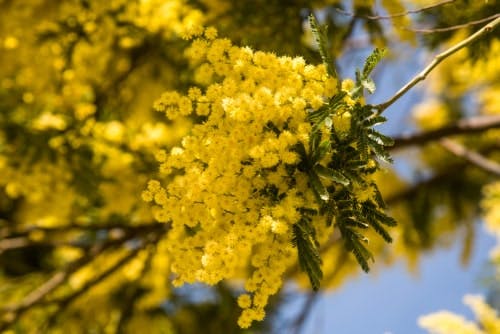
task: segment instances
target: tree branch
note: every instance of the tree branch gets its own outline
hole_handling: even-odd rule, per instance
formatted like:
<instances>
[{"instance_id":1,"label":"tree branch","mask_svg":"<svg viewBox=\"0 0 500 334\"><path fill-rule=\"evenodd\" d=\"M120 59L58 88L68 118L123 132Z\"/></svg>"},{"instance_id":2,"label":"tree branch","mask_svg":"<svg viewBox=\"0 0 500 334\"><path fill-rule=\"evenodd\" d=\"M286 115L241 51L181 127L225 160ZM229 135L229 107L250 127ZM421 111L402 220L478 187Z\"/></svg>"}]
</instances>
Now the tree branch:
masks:
<instances>
[{"instance_id":1,"label":"tree branch","mask_svg":"<svg viewBox=\"0 0 500 334\"><path fill-rule=\"evenodd\" d=\"M486 34L494 30L500 23L500 16L493 21L489 23L472 35L450 48L439 54L435 56L434 60L422 71L411 80L403 87L393 96L389 100L373 107L378 110L378 114L380 114L391 105L395 102L419 82L424 80L431 71L440 63L445 59L459 50L471 44Z\"/></svg>"},{"instance_id":2,"label":"tree branch","mask_svg":"<svg viewBox=\"0 0 500 334\"><path fill-rule=\"evenodd\" d=\"M463 173L464 169L471 165L465 161L452 162L446 169L445 169L434 174L429 178L425 180L420 181L417 183L409 185L405 188L389 196L385 196L385 201L387 205L394 205L399 202L412 199L421 189L432 186L440 184L444 180L452 173L459 174ZM500 150L500 143L496 143L480 149L481 154L487 154L496 150Z\"/></svg>"},{"instance_id":3,"label":"tree branch","mask_svg":"<svg viewBox=\"0 0 500 334\"><path fill-rule=\"evenodd\" d=\"M333 7L337 12L343 15L371 20L383 20L401 17L406 16L410 14L415 14L441 6L445 5L450 4L457 0L445 0L435 4L423 7L419 9L411 10L395 14L385 16L381 15L360 15L353 13L348 12L337 7Z\"/></svg>"},{"instance_id":4,"label":"tree branch","mask_svg":"<svg viewBox=\"0 0 500 334\"><path fill-rule=\"evenodd\" d=\"M500 115L494 115L492 116L479 116L466 119L462 119L453 124L447 125L441 128L419 133L399 136L394 138L394 144L389 150L395 150L410 146L423 144L445 137L464 134L472 134L495 128L500 128Z\"/></svg>"},{"instance_id":5,"label":"tree branch","mask_svg":"<svg viewBox=\"0 0 500 334\"><path fill-rule=\"evenodd\" d=\"M142 250L149 244L155 243L161 239L160 233L155 235L150 235L150 240L146 240L142 245L137 246L110 267L84 284L82 287L66 296L59 298L47 301L47 304L57 304L58 310L53 314L51 316L48 321L48 327L52 326L56 320L62 313L72 302L95 286L102 282L108 277L130 261Z\"/></svg>"},{"instance_id":6,"label":"tree branch","mask_svg":"<svg viewBox=\"0 0 500 334\"><path fill-rule=\"evenodd\" d=\"M51 240L44 241L34 241L26 237L16 237L14 238L0 240L0 255L6 251L14 249L27 248L27 247L38 246L57 247L66 246L79 248L83 249L87 249L92 246L88 243L73 241L68 242Z\"/></svg>"},{"instance_id":7,"label":"tree branch","mask_svg":"<svg viewBox=\"0 0 500 334\"><path fill-rule=\"evenodd\" d=\"M21 230L11 230L7 228L0 230L0 237L6 239L21 237L27 237L31 233L37 231L45 233L64 233L72 231L79 231L86 232L90 231L94 232L101 231L111 231L115 230L116 232L120 231L129 234L157 229L160 229L166 224L162 223L154 222L152 223L146 223L134 225L125 225L121 223L97 224L81 225L83 224L74 224L50 227L45 227L33 225L34 226L28 226Z\"/></svg>"},{"instance_id":8,"label":"tree branch","mask_svg":"<svg viewBox=\"0 0 500 334\"><path fill-rule=\"evenodd\" d=\"M3 314L3 319L0 319L0 332L10 327L24 312L33 307L42 303L49 294L64 283L72 274L87 264L91 262L99 255L109 248L117 246L122 246L125 242L134 238L137 236L136 231L130 231L117 239L109 239L94 246L83 256L79 259L73 262L55 274L48 280L26 296L21 302L15 305L5 307L0 310ZM141 231L141 234L149 232L154 234L156 238L160 238L171 226L167 224L160 224L163 225L161 229L145 229Z\"/></svg>"},{"instance_id":9,"label":"tree branch","mask_svg":"<svg viewBox=\"0 0 500 334\"><path fill-rule=\"evenodd\" d=\"M444 138L440 140L441 146L458 157L462 158L474 165L485 171L493 174L500 177L500 164L486 158L482 155L476 152L468 150L467 148L456 142L452 140Z\"/></svg>"},{"instance_id":10,"label":"tree branch","mask_svg":"<svg viewBox=\"0 0 500 334\"><path fill-rule=\"evenodd\" d=\"M445 32L456 30L484 23L492 20L498 17L500 17L500 13L498 13L482 19L480 19L471 21L461 24L440 28L423 29L413 28L403 28L406 30L412 31L412 32L428 34L432 33Z\"/></svg>"},{"instance_id":11,"label":"tree branch","mask_svg":"<svg viewBox=\"0 0 500 334\"><path fill-rule=\"evenodd\" d=\"M50 293L66 281L66 280L70 275L90 262L105 250L116 243L103 243L94 246L86 255L71 263L65 268L54 275L48 280L26 296L19 304L3 308L2 311L4 315L2 320L4 322L0 324L0 332L8 328L25 312L32 307L38 304Z\"/></svg>"}]
</instances>

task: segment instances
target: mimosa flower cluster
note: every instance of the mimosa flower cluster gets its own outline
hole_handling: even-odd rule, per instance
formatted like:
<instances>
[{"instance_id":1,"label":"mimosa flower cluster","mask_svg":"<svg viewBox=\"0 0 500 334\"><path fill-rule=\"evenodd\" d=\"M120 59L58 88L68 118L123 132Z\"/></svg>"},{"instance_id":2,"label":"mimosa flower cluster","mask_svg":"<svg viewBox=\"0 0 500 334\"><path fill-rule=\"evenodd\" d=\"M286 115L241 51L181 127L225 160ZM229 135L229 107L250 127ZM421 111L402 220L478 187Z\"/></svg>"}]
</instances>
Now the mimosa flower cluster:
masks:
<instances>
[{"instance_id":1,"label":"mimosa flower cluster","mask_svg":"<svg viewBox=\"0 0 500 334\"><path fill-rule=\"evenodd\" d=\"M491 334L498 333L500 329L500 319L497 314L496 310L486 303L486 301L480 295L466 295L463 299L464 303L471 308L478 323L469 321L462 316L444 310L428 315L419 318L419 325L433 334L449 334L453 333L464 334Z\"/></svg>"},{"instance_id":2,"label":"mimosa flower cluster","mask_svg":"<svg viewBox=\"0 0 500 334\"><path fill-rule=\"evenodd\" d=\"M196 67L195 76L204 89L192 87L185 96L175 91L164 93L155 105L155 109L163 113L172 121L188 116L200 119L180 145L157 155L166 184L153 179L142 195L144 200L154 202L156 219L173 225L167 236L172 264L171 268L176 277L174 284L200 282L215 284L224 279L244 278L246 292L237 301L244 310L239 319L239 326L246 328L255 320L262 320L269 295L275 294L282 285L282 274L297 261L292 244L292 226L300 220L302 208L319 209L306 173L298 169L300 159L296 149L297 145L309 146L311 123L307 115L322 107L337 91L337 80L328 76L324 65L309 65L301 58L279 57L273 54L235 46L228 39L215 39L216 33L212 28L199 30L186 54ZM335 127L340 132L349 130L348 118L340 107L339 114L333 116L334 127L325 130L326 137ZM353 104L353 100L346 94L346 103ZM324 219L320 214L313 221Z\"/></svg>"}]
</instances>

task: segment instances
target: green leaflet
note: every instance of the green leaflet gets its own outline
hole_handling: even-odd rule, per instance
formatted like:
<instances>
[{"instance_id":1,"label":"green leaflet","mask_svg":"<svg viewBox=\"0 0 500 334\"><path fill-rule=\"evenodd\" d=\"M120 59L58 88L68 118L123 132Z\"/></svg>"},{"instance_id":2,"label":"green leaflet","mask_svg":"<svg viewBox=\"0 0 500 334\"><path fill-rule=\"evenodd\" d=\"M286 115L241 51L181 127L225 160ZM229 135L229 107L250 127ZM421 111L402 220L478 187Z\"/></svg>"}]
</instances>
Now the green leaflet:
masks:
<instances>
[{"instance_id":1,"label":"green leaflet","mask_svg":"<svg viewBox=\"0 0 500 334\"><path fill-rule=\"evenodd\" d=\"M324 141L320 143L315 149L312 156L312 161L316 163L320 162L325 156L327 153L331 151L331 142L329 141Z\"/></svg>"},{"instance_id":2,"label":"green leaflet","mask_svg":"<svg viewBox=\"0 0 500 334\"><path fill-rule=\"evenodd\" d=\"M317 198L319 198L320 202L325 202L329 200L330 196L329 192L327 190L321 182L321 181L318 176L314 171L310 171L308 174L309 176L309 180L313 190Z\"/></svg>"},{"instance_id":3,"label":"green leaflet","mask_svg":"<svg viewBox=\"0 0 500 334\"><path fill-rule=\"evenodd\" d=\"M370 268L369 267L368 261L371 260L373 261L373 256L371 253L362 242L366 242L366 239L359 238L355 233L349 235L346 239L346 248L352 252L355 256L357 261L365 272L369 272Z\"/></svg>"},{"instance_id":4,"label":"green leaflet","mask_svg":"<svg viewBox=\"0 0 500 334\"><path fill-rule=\"evenodd\" d=\"M334 63L329 51L328 44L329 46L328 39L327 30L327 26L320 26L313 14L309 14L309 21L313 35L317 44L322 61L325 66L326 66L328 75L337 79L340 85L340 79L335 68Z\"/></svg>"},{"instance_id":5,"label":"green leaflet","mask_svg":"<svg viewBox=\"0 0 500 334\"><path fill-rule=\"evenodd\" d=\"M385 49L383 49L375 48L372 53L365 61L365 62L362 73L362 77L364 78L368 78L368 77L376 66L380 61L386 54L387 53Z\"/></svg>"},{"instance_id":6,"label":"green leaflet","mask_svg":"<svg viewBox=\"0 0 500 334\"><path fill-rule=\"evenodd\" d=\"M299 264L302 270L307 273L313 290L317 291L320 286L320 282L323 276L321 268L322 263L319 252L317 240L316 242L314 227L312 226L310 218L303 217L297 223L293 225L293 236L292 243L298 250Z\"/></svg>"},{"instance_id":7,"label":"green leaflet","mask_svg":"<svg viewBox=\"0 0 500 334\"><path fill-rule=\"evenodd\" d=\"M339 172L321 165L317 165L314 167L314 171L321 177L332 180L333 181L341 184L345 186L347 186L350 182L343 174Z\"/></svg>"},{"instance_id":8,"label":"green leaflet","mask_svg":"<svg viewBox=\"0 0 500 334\"><path fill-rule=\"evenodd\" d=\"M363 90L366 89L372 95L375 91L376 87L374 82L371 78L370 75L373 70L383 57L385 56L386 52L384 49L380 49L376 48L372 53L366 60L362 71L356 69L356 85L352 93L351 93L353 97L358 97L363 95Z\"/></svg>"}]
</instances>

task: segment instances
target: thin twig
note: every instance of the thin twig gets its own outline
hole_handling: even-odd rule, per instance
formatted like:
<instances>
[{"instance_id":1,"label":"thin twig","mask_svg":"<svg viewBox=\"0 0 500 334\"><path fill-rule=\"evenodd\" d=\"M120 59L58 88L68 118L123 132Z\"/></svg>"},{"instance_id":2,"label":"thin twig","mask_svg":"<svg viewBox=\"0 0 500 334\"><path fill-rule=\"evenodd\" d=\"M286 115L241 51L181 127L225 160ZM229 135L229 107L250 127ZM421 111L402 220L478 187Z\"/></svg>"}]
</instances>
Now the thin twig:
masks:
<instances>
[{"instance_id":1,"label":"thin twig","mask_svg":"<svg viewBox=\"0 0 500 334\"><path fill-rule=\"evenodd\" d=\"M439 54L435 56L434 60L422 71L417 75L403 87L393 96L387 101L375 106L375 109L377 109L379 114L381 113L396 101L414 86L421 81L423 81L432 70L440 63L445 59L459 50L471 44L480 38L484 35L490 32L497 27L500 23L500 16L493 21L489 23L475 33L459 43Z\"/></svg>"},{"instance_id":2,"label":"thin twig","mask_svg":"<svg viewBox=\"0 0 500 334\"><path fill-rule=\"evenodd\" d=\"M73 224L50 227L37 226L35 225L26 227L21 230L10 230L6 228L1 231L0 236L4 239L27 236L32 232L55 233L65 233L71 231L82 231L84 232L91 231L95 232L100 231L112 231L110 230L122 231L128 233L132 233L135 231L145 231L160 228L166 224L155 222L153 223L146 223L134 225L125 225L120 223L98 224L90 224L86 225L78 224Z\"/></svg>"},{"instance_id":3,"label":"thin twig","mask_svg":"<svg viewBox=\"0 0 500 334\"><path fill-rule=\"evenodd\" d=\"M334 8L337 12L343 15L371 20L383 20L401 17L406 16L410 14L415 14L441 6L445 5L450 4L457 0L445 0L435 4L413 10L410 10L403 12L385 16L381 15L360 15L343 10L339 8L335 7Z\"/></svg>"},{"instance_id":4,"label":"thin twig","mask_svg":"<svg viewBox=\"0 0 500 334\"><path fill-rule=\"evenodd\" d=\"M424 144L445 137L457 135L478 133L487 130L495 128L500 128L500 115L494 115L492 116L479 116L460 120L455 123L437 129L419 133L399 136L394 138L394 145L389 149L394 150L410 146Z\"/></svg>"},{"instance_id":5,"label":"thin twig","mask_svg":"<svg viewBox=\"0 0 500 334\"><path fill-rule=\"evenodd\" d=\"M492 20L498 17L500 17L500 13L498 13L482 19L480 19L471 21L461 24L440 28L432 28L428 29L418 28L403 28L403 29L418 33L431 34L431 33L446 32L460 29L484 23Z\"/></svg>"},{"instance_id":6,"label":"thin twig","mask_svg":"<svg viewBox=\"0 0 500 334\"><path fill-rule=\"evenodd\" d=\"M67 242L63 241L49 240L35 241L25 237L16 237L14 238L0 240L0 255L4 252L10 250L23 248L36 247L59 247L66 246L78 248L83 249L87 249L91 247L91 244L77 241L71 241Z\"/></svg>"},{"instance_id":7,"label":"thin twig","mask_svg":"<svg viewBox=\"0 0 500 334\"><path fill-rule=\"evenodd\" d=\"M441 146L458 157L462 158L474 165L485 171L493 174L500 177L500 164L493 161L476 152L469 150L465 147L455 141L445 138L440 140Z\"/></svg>"},{"instance_id":8,"label":"thin twig","mask_svg":"<svg viewBox=\"0 0 500 334\"><path fill-rule=\"evenodd\" d=\"M23 237L15 237L17 238L12 238L0 240L0 254L1 254L6 250L20 248L26 247L27 244L33 242L27 238Z\"/></svg>"}]
</instances>

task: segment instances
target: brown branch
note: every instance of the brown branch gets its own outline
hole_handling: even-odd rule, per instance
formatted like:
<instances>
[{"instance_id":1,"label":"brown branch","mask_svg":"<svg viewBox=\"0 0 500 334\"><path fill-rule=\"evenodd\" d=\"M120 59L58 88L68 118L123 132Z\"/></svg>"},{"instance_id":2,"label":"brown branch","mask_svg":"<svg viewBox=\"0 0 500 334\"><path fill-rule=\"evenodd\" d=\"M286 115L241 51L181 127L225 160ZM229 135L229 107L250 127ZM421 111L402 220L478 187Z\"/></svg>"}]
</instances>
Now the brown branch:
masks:
<instances>
[{"instance_id":1,"label":"brown branch","mask_svg":"<svg viewBox=\"0 0 500 334\"><path fill-rule=\"evenodd\" d=\"M92 246L88 243L79 242L75 241L69 242L51 240L35 241L30 239L26 237L16 237L14 238L0 240L0 255L6 251L10 250L15 249L25 248L35 246L44 247L42 246L53 247L57 247L66 246L79 248L83 249L87 249Z\"/></svg>"},{"instance_id":2,"label":"brown branch","mask_svg":"<svg viewBox=\"0 0 500 334\"><path fill-rule=\"evenodd\" d=\"M471 165L465 161L459 161L450 164L446 169L438 172L433 175L429 178L425 180L420 181L405 188L395 193L384 198L387 205L391 206L396 204L402 201L408 200L412 198L422 189L431 186L435 185L439 185L444 180L452 173L461 175L463 173L464 169ZM492 152L500 149L500 143L495 143L480 149L481 154L488 154Z\"/></svg>"},{"instance_id":3,"label":"brown branch","mask_svg":"<svg viewBox=\"0 0 500 334\"><path fill-rule=\"evenodd\" d=\"M461 172L467 165L466 163L461 163L457 164L453 164L447 171L437 173L433 175L429 178L425 180L420 181L407 187L384 198L385 202L389 207L403 201L408 200L414 197L420 190L433 185L438 184L443 181L443 180L449 173L452 170L457 173Z\"/></svg>"},{"instance_id":4,"label":"brown branch","mask_svg":"<svg viewBox=\"0 0 500 334\"><path fill-rule=\"evenodd\" d=\"M440 28L432 28L428 29L418 28L403 28L406 30L412 31L412 32L428 34L432 33L445 32L456 30L484 23L492 20L498 17L500 17L500 13L498 13L482 19L480 19L471 21L461 24Z\"/></svg>"},{"instance_id":5,"label":"brown branch","mask_svg":"<svg viewBox=\"0 0 500 334\"><path fill-rule=\"evenodd\" d=\"M20 248L26 247L27 243L31 242L32 241L28 239L23 237L19 237L15 238L11 238L2 240L0 240L0 254L1 254L6 250Z\"/></svg>"},{"instance_id":6,"label":"brown branch","mask_svg":"<svg viewBox=\"0 0 500 334\"><path fill-rule=\"evenodd\" d=\"M94 246L83 256L79 259L71 263L55 274L48 280L26 296L21 302L15 305L5 307L0 310L3 314L3 319L0 319L0 332L8 328L17 321L21 315L31 308L43 303L46 297L53 291L64 283L75 272L87 264L91 262L99 255L109 248L122 245L129 240L135 238L138 234L136 230L132 230L117 239L109 239ZM160 238L170 228L170 224L162 224L161 228L139 230L140 234L149 232Z\"/></svg>"},{"instance_id":7,"label":"brown branch","mask_svg":"<svg viewBox=\"0 0 500 334\"><path fill-rule=\"evenodd\" d=\"M10 327L24 312L38 304L50 293L65 282L68 277L82 267L93 260L98 255L115 243L101 243L101 244L94 246L86 255L71 263L65 268L55 274L48 280L26 296L21 302L16 305L3 308L2 311L4 314L3 319L3 323L0 323L0 332Z\"/></svg>"},{"instance_id":8,"label":"brown branch","mask_svg":"<svg viewBox=\"0 0 500 334\"><path fill-rule=\"evenodd\" d=\"M389 150L395 150L409 146L425 144L425 143L446 137L457 135L478 133L495 128L500 128L500 115L495 115L493 116L479 116L466 119L462 119L453 124L447 125L441 128L419 133L399 136L394 138L394 144Z\"/></svg>"},{"instance_id":9,"label":"brown branch","mask_svg":"<svg viewBox=\"0 0 500 334\"><path fill-rule=\"evenodd\" d=\"M144 241L143 244L136 247L113 265L90 280L77 290L66 296L47 301L45 304L55 304L59 307L56 312L52 314L48 321L48 325L49 327L53 325L57 319L70 304L79 297L103 281L130 261L142 250L148 245L152 243L155 243L161 239L161 234L154 234L149 236L149 240Z\"/></svg>"},{"instance_id":10,"label":"brown branch","mask_svg":"<svg viewBox=\"0 0 500 334\"><path fill-rule=\"evenodd\" d=\"M452 153L458 157L462 158L472 164L481 169L485 171L493 174L500 177L500 165L494 161L488 159L482 155L476 152L469 150L462 145L452 140L444 138L440 140L440 145L448 151Z\"/></svg>"},{"instance_id":11,"label":"brown branch","mask_svg":"<svg viewBox=\"0 0 500 334\"><path fill-rule=\"evenodd\" d=\"M446 0L441 2L414 10L408 10L408 11L386 16L380 15L360 15L343 10L339 8L335 7L334 8L337 12L343 15L352 17L357 18L361 18L369 20L384 20L407 16L407 15L420 13L430 9L445 5L450 4L457 0ZM445 32L456 30L484 23L492 20L500 16L500 14L498 13L485 18L474 20L461 24L440 28L431 28L427 29L421 28L413 28L403 27L403 29L414 32L428 34L432 33Z\"/></svg>"},{"instance_id":12,"label":"brown branch","mask_svg":"<svg viewBox=\"0 0 500 334\"><path fill-rule=\"evenodd\" d=\"M32 240L29 235L35 231L40 231L44 233L66 233L74 230L78 230L86 232L106 231L110 234L109 239L119 239L126 235L132 237L133 235L142 234L152 230L161 229L166 225L162 223L150 223L136 226L128 226L120 224L98 225L71 225L55 227L43 227L35 226L29 227L21 231L12 231L2 230L0 242L0 255L8 250L25 248L35 246L57 247L66 246L79 248L84 250L92 247L92 242L78 240L68 241L54 240L58 238L53 235L51 237L52 240Z\"/></svg>"},{"instance_id":13,"label":"brown branch","mask_svg":"<svg viewBox=\"0 0 500 334\"><path fill-rule=\"evenodd\" d=\"M26 227L21 230L10 230L7 228L0 230L0 237L7 239L21 237L26 237L31 233L37 231L45 233L64 233L72 231L81 231L85 232L90 231L94 232L101 231L112 231L128 233L128 234L140 231L144 231L161 228L166 224L154 222L152 223L146 223L135 225L125 225L120 223L98 224L91 224L87 225L77 224L49 227L36 226L36 225Z\"/></svg>"},{"instance_id":14,"label":"brown branch","mask_svg":"<svg viewBox=\"0 0 500 334\"><path fill-rule=\"evenodd\" d=\"M421 81L423 81L432 70L440 63L445 59L459 50L471 44L486 34L494 30L500 23L500 16L493 21L489 23L472 35L452 47L437 55L435 57L431 63L423 70L418 74L388 100L374 107L378 110L379 115L381 113L400 98L414 86Z\"/></svg>"},{"instance_id":15,"label":"brown branch","mask_svg":"<svg viewBox=\"0 0 500 334\"><path fill-rule=\"evenodd\" d=\"M396 18L406 16L410 14L415 14L441 6L445 5L450 4L457 0L445 0L435 4L423 7L418 9L405 11L400 13L385 16L381 15L360 15L343 10L339 8L335 7L334 8L337 12L343 15L353 17L362 18L370 20L383 20Z\"/></svg>"}]
</instances>

